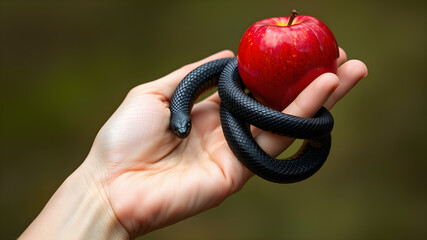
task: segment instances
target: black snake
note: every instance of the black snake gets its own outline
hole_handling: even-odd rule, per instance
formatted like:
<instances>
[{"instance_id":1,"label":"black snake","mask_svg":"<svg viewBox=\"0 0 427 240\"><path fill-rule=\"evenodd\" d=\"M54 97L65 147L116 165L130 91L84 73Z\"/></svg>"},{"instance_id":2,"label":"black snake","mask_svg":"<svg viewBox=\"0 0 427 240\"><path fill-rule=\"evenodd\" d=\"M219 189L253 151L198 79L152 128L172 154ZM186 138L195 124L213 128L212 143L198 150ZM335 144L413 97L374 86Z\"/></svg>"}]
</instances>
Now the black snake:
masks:
<instances>
[{"instance_id":1,"label":"black snake","mask_svg":"<svg viewBox=\"0 0 427 240\"><path fill-rule=\"evenodd\" d=\"M191 128L190 112L198 97L206 91L217 86L221 100L220 115L223 132L226 140L230 148L239 160L250 170L255 174L269 181L280 183L288 183L300 181L309 177L319 170L327 158L331 145L331 132L334 123L333 118L329 111L322 107L313 118L302 118L282 113L264 106L244 92L245 87L239 76L236 58L222 58L204 64L189 73L179 84L172 97L170 107L171 115L170 128L179 138L184 138L189 135ZM281 160L276 159L265 153L255 141L249 129L249 124L270 132L281 135L305 140L298 152L287 159Z\"/></svg>"}]
</instances>

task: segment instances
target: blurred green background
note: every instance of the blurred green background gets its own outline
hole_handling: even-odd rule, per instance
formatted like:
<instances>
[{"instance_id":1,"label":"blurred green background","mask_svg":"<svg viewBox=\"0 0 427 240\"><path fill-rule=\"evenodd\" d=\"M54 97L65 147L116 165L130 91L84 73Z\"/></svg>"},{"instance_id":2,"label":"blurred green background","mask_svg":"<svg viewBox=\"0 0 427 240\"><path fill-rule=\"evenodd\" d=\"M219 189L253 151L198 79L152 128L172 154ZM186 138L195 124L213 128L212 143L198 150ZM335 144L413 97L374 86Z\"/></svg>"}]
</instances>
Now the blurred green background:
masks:
<instances>
[{"instance_id":1,"label":"blurred green background","mask_svg":"<svg viewBox=\"0 0 427 240\"><path fill-rule=\"evenodd\" d=\"M2 0L1 5L0 51L1 109L0 139L1 157L1 239L15 239L36 216L62 182L85 159L96 133L118 106L131 88L139 84L156 79L184 65L223 49L230 49L236 52L242 34L255 21L270 17L288 15L292 8L298 9L301 14L315 16L328 25L349 57L360 59L368 65L369 75L332 111L337 122L333 132L333 147L330 157L321 171L307 181L289 185L273 184L255 177L238 193L229 198L220 206L189 219L147 235L145 239L427 239L426 144L427 63L426 58L427 27L426 2L415 0L400 1L372 0L346 1L278 1L272 0L238 1L40 1Z\"/></svg>"}]
</instances>

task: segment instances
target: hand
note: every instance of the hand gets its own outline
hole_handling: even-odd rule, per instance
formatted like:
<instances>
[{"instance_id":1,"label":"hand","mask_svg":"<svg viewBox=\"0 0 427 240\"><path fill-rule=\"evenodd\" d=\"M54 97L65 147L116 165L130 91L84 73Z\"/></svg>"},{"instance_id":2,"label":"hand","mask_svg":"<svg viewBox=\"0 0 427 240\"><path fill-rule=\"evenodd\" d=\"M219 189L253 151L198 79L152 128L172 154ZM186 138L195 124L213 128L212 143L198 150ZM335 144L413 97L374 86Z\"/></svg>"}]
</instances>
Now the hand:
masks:
<instances>
[{"instance_id":1,"label":"hand","mask_svg":"<svg viewBox=\"0 0 427 240\"><path fill-rule=\"evenodd\" d=\"M173 91L184 76L201 64L218 58L233 57L233 52L223 51L200 61L183 67L158 80L138 86L131 90L122 104L99 132L87 159L73 175L75 179L90 179L95 192L104 197L105 208L109 210L113 222L120 222L131 238L174 223L220 204L224 199L239 190L253 174L238 161L227 145L222 132L219 116L219 97L217 92L194 106L192 113L192 131L186 139L179 139L169 129L170 112L168 107ZM327 73L320 76L307 87L283 112L303 117L309 117L315 114L322 105L330 109L361 79L367 74L367 68L363 63L357 60L346 61L346 53L340 48L339 68L337 74ZM277 156L292 143L293 139L282 137L253 128L255 139L266 152L273 156Z\"/></svg>"},{"instance_id":2,"label":"hand","mask_svg":"<svg viewBox=\"0 0 427 240\"><path fill-rule=\"evenodd\" d=\"M90 160L96 162L105 177L102 184L109 197L112 208L120 222L130 233L139 235L173 223L220 204L226 197L239 190L252 175L236 158L228 147L221 129L219 115L219 96L215 94L195 105L192 114L193 128L188 138L180 140L168 129L170 120L169 102L176 87L185 75L201 64L218 58L234 56L230 51L224 51L198 62L184 67L156 81L138 86L131 91L117 111L99 132L92 149ZM324 74L314 81L284 112L303 117L309 117L315 114L323 104L330 109L340 99L367 73L365 64L354 60L344 63L339 69L337 75L330 73ZM258 142L269 154L279 155L293 140L257 130L253 130ZM342 64L346 58L345 52L341 49L339 63Z\"/></svg>"}]
</instances>

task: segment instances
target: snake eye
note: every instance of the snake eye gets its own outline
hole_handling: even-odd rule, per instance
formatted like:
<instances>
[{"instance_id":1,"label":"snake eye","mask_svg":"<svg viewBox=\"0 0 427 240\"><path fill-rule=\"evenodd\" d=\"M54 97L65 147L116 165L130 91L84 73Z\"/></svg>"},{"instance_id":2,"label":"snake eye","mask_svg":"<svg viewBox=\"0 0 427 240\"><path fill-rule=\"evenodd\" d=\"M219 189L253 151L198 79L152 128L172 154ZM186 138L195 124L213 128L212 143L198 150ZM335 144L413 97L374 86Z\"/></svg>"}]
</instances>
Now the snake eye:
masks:
<instances>
[{"instance_id":1,"label":"snake eye","mask_svg":"<svg viewBox=\"0 0 427 240\"><path fill-rule=\"evenodd\" d=\"M189 121L186 126L187 126L187 128L191 127L191 123Z\"/></svg>"}]
</instances>

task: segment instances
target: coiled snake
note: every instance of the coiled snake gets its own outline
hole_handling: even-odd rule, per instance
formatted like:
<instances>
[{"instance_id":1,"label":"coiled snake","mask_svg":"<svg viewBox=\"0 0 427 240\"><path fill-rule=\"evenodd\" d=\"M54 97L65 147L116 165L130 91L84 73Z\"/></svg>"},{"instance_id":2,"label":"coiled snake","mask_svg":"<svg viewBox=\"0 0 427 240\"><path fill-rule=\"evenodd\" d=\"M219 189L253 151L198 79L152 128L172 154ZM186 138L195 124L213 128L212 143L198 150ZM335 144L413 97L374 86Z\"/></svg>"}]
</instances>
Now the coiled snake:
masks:
<instances>
[{"instance_id":1,"label":"coiled snake","mask_svg":"<svg viewBox=\"0 0 427 240\"><path fill-rule=\"evenodd\" d=\"M222 58L204 64L189 73L178 85L171 100L170 109L171 113L170 128L179 138L184 138L189 135L191 128L190 112L198 97L206 91L217 86L221 100L220 117L225 138L230 148L239 160L250 170L255 174L269 181L280 183L289 183L304 180L318 171L326 160L331 146L331 132L334 123L332 115L325 108L321 108L313 118L302 118L282 113L264 106L244 92L244 85L239 76L236 58ZM249 124L273 133L294 138L305 139L299 151L289 158L282 160L275 159L263 151L255 141L250 131Z\"/></svg>"}]
</instances>

